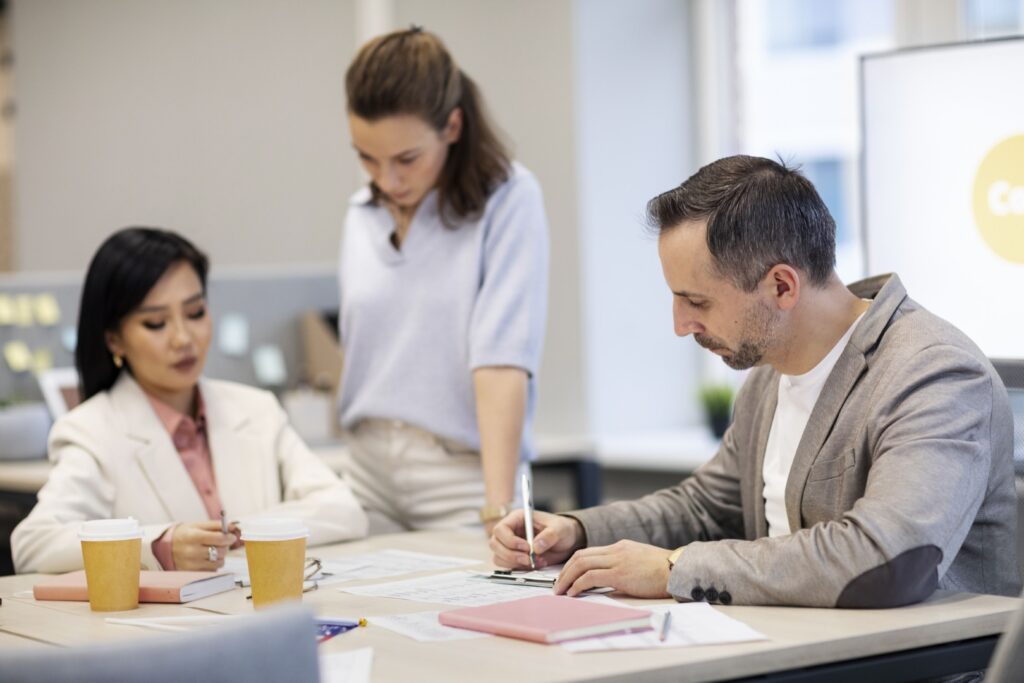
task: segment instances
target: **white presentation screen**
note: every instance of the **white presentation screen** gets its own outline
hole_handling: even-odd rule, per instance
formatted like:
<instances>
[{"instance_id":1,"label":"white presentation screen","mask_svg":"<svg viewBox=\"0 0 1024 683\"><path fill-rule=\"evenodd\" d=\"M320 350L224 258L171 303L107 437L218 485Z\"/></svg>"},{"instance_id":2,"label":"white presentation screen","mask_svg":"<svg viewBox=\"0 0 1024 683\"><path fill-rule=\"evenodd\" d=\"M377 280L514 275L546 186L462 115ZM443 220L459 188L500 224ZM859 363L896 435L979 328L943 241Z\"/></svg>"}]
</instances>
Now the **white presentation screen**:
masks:
<instances>
[{"instance_id":1,"label":"white presentation screen","mask_svg":"<svg viewBox=\"0 0 1024 683\"><path fill-rule=\"evenodd\" d=\"M897 272L912 298L967 332L989 357L1024 359L1024 75L1024 38L911 50L863 58L864 205L867 273Z\"/></svg>"}]
</instances>

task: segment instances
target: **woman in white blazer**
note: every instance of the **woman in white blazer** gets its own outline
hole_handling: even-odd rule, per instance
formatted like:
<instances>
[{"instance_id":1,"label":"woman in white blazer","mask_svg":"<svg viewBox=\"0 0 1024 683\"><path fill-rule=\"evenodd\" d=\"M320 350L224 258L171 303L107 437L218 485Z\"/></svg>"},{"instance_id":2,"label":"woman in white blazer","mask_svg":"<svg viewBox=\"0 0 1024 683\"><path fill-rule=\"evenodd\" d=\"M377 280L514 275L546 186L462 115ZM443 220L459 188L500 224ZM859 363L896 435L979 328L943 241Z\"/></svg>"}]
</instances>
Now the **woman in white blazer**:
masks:
<instances>
[{"instance_id":1,"label":"woman in white blazer","mask_svg":"<svg viewBox=\"0 0 1024 683\"><path fill-rule=\"evenodd\" d=\"M346 483L305 446L272 394L239 384L200 378L213 330L206 300L207 258L190 243L174 233L148 228L128 228L115 233L102 245L91 262L82 293L76 359L85 401L56 422L49 437L49 456L55 465L33 511L14 531L10 540L17 572L65 572L83 567L78 531L81 521L133 516L143 525L142 564L149 569L213 570L222 567L226 550L239 544L234 524L228 534L221 533L220 510L236 521L256 516L285 516L303 519L310 531L310 546L365 536L368 522Z\"/></svg>"}]
</instances>

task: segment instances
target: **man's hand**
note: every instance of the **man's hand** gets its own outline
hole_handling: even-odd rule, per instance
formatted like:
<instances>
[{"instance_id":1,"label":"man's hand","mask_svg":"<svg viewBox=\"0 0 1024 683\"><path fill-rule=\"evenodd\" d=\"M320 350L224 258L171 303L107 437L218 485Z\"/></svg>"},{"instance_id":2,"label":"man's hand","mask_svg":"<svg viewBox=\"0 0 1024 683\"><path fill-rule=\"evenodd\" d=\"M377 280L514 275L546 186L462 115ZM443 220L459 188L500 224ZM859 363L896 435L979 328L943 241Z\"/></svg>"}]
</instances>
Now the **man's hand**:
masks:
<instances>
[{"instance_id":1,"label":"man's hand","mask_svg":"<svg viewBox=\"0 0 1024 683\"><path fill-rule=\"evenodd\" d=\"M175 527L172 539L172 551L175 569L191 571L214 571L222 567L228 551L238 539L233 533L222 534L220 522L212 520L192 523L180 523ZM217 560L211 563L209 547L217 548Z\"/></svg>"},{"instance_id":2,"label":"man's hand","mask_svg":"<svg viewBox=\"0 0 1024 683\"><path fill-rule=\"evenodd\" d=\"M537 569L564 562L574 551L583 546L583 528L577 520L540 511L533 511L534 548ZM490 548L494 554L493 561L497 566L518 569L529 569L529 545L525 539L524 515L522 510L515 510L501 520L495 525L490 541Z\"/></svg>"},{"instance_id":3,"label":"man's hand","mask_svg":"<svg viewBox=\"0 0 1024 683\"><path fill-rule=\"evenodd\" d=\"M582 549L574 553L561 572L554 586L554 594L564 594L573 597L591 588L604 587L613 587L616 591L630 596L642 598L670 598L667 588L670 570L668 560L671 550L627 540L621 540L611 545Z\"/></svg>"}]
</instances>

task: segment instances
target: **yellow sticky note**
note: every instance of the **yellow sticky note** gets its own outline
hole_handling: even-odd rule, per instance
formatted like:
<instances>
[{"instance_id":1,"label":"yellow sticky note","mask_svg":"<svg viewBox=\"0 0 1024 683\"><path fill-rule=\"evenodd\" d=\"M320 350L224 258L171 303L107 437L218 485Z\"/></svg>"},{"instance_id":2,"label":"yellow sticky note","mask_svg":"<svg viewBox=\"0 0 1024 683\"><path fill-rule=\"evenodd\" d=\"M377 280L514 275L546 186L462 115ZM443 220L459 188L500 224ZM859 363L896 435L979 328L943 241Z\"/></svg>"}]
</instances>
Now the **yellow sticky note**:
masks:
<instances>
[{"instance_id":1,"label":"yellow sticky note","mask_svg":"<svg viewBox=\"0 0 1024 683\"><path fill-rule=\"evenodd\" d=\"M59 306L54 295L50 293L43 293L36 296L34 300L35 314L35 318L38 323L43 326L53 326L60 322L61 316Z\"/></svg>"},{"instance_id":2,"label":"yellow sticky note","mask_svg":"<svg viewBox=\"0 0 1024 683\"><path fill-rule=\"evenodd\" d=\"M11 297L5 294L0 294L0 325L12 325L14 320L14 307Z\"/></svg>"},{"instance_id":3,"label":"yellow sticky note","mask_svg":"<svg viewBox=\"0 0 1024 683\"><path fill-rule=\"evenodd\" d=\"M26 344L20 341L12 341L4 344L4 357L11 370L15 372L24 372L30 369L33 357L31 352Z\"/></svg>"},{"instance_id":4,"label":"yellow sticky note","mask_svg":"<svg viewBox=\"0 0 1024 683\"><path fill-rule=\"evenodd\" d=\"M53 366L53 357L51 351L47 348L38 348L33 352L32 365L32 369L37 373L43 372L52 368Z\"/></svg>"},{"instance_id":5,"label":"yellow sticky note","mask_svg":"<svg viewBox=\"0 0 1024 683\"><path fill-rule=\"evenodd\" d=\"M13 325L21 327L30 327L33 323L33 308L31 295L25 294L19 294L14 299L14 310Z\"/></svg>"}]
</instances>

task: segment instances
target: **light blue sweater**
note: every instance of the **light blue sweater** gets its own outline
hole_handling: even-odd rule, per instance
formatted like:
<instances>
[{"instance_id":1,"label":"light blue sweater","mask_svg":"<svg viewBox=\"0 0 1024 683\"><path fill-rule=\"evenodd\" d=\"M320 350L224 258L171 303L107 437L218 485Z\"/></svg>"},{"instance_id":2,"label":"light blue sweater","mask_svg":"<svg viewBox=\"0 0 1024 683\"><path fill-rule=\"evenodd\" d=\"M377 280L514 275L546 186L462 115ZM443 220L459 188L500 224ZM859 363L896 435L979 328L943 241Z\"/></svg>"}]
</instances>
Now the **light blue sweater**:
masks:
<instances>
[{"instance_id":1,"label":"light blue sweater","mask_svg":"<svg viewBox=\"0 0 1024 683\"><path fill-rule=\"evenodd\" d=\"M351 199L342 240L340 264L340 335L345 354L339 410L343 427L349 428L364 418L398 419L479 450L472 370L489 366L516 366L529 372L527 405L520 459L532 461L535 453L530 435L535 399L535 382L541 355L546 319L549 250L548 231L541 191L534 175L518 164L513 164L509 179L495 190L478 220L461 222L455 229L446 227L439 217L436 190L424 197L399 250L389 241L395 225L386 207L373 205L368 187L358 191Z\"/></svg>"}]
</instances>

